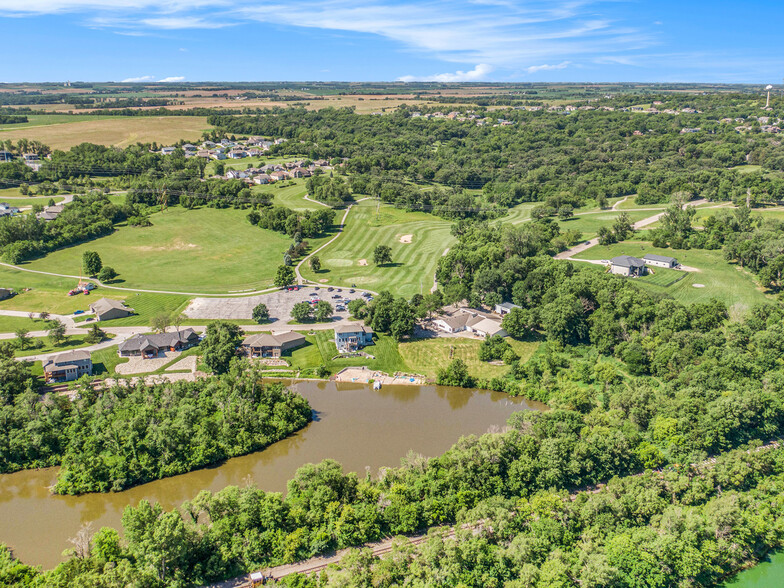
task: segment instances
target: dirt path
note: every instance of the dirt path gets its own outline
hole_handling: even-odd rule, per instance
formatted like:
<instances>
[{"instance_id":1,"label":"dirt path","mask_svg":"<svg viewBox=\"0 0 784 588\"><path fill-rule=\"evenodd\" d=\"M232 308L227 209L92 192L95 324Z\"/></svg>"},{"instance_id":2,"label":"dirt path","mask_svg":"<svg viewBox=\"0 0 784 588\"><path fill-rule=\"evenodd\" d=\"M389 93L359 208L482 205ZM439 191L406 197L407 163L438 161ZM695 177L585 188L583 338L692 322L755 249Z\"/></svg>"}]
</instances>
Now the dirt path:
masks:
<instances>
[{"instance_id":1,"label":"dirt path","mask_svg":"<svg viewBox=\"0 0 784 588\"><path fill-rule=\"evenodd\" d=\"M619 206L624 203L628 200L630 196L627 195L613 205L611 210L616 211L617 211Z\"/></svg>"},{"instance_id":2,"label":"dirt path","mask_svg":"<svg viewBox=\"0 0 784 588\"><path fill-rule=\"evenodd\" d=\"M332 208L329 205L319 201L310 198L308 194L305 194L303 198L308 201L328 208Z\"/></svg>"}]
</instances>

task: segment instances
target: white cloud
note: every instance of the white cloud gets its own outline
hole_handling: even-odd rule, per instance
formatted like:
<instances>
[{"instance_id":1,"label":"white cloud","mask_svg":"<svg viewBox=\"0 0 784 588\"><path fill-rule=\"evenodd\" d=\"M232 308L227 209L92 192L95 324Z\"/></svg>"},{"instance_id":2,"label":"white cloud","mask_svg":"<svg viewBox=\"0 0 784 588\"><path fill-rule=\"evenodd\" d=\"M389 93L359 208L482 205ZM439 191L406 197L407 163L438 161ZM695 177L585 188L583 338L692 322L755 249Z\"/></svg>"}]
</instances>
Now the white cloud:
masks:
<instances>
[{"instance_id":1,"label":"white cloud","mask_svg":"<svg viewBox=\"0 0 784 588\"><path fill-rule=\"evenodd\" d=\"M479 81L486 80L489 73L493 71L493 67L487 64L478 64L473 70L467 71L463 71L459 70L453 73L444 73L427 76L414 76L408 75L399 77L398 81L406 82L423 81L430 81L446 83L457 82Z\"/></svg>"},{"instance_id":2,"label":"white cloud","mask_svg":"<svg viewBox=\"0 0 784 588\"><path fill-rule=\"evenodd\" d=\"M158 83L168 83L181 82L185 80L185 76L169 76L171 77L166 77L162 79L158 80Z\"/></svg>"},{"instance_id":3,"label":"white cloud","mask_svg":"<svg viewBox=\"0 0 784 588\"><path fill-rule=\"evenodd\" d=\"M121 83L138 83L142 82L153 81L156 77L149 75L148 76L144 76L127 78L122 80Z\"/></svg>"},{"instance_id":4,"label":"white cloud","mask_svg":"<svg viewBox=\"0 0 784 588\"><path fill-rule=\"evenodd\" d=\"M530 74L536 73L540 71L560 70L568 67L572 62L570 61L564 61L560 63L552 65L548 64L536 65L526 68L526 72Z\"/></svg>"}]
</instances>

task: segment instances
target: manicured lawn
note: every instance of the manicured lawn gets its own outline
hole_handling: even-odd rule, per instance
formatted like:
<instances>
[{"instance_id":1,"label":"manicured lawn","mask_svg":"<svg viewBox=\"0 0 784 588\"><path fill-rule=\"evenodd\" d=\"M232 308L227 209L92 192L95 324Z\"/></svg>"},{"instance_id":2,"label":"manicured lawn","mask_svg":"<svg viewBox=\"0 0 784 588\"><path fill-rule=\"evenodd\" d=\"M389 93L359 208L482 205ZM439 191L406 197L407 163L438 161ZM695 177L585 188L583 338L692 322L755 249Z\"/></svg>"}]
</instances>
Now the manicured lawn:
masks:
<instances>
[{"instance_id":1,"label":"manicured lawn","mask_svg":"<svg viewBox=\"0 0 784 588\"><path fill-rule=\"evenodd\" d=\"M104 118L98 116L78 117L63 119L67 122L56 122L40 125L30 125L25 129L11 124L0 129L0 140L17 140L23 138L40 141L54 149L66 150L73 146L86 142L105 145L115 145L123 147L137 143L156 142L162 145L173 143L181 139L192 142L200 139L202 132L210 128L206 117L180 116L146 117L130 117L112 116Z\"/></svg>"},{"instance_id":2,"label":"manicured lawn","mask_svg":"<svg viewBox=\"0 0 784 588\"><path fill-rule=\"evenodd\" d=\"M108 377L115 374L115 367L120 364L129 362L129 358L122 358L118 356L118 346L111 346L92 353L93 371L94 376Z\"/></svg>"},{"instance_id":3,"label":"manicured lawn","mask_svg":"<svg viewBox=\"0 0 784 588\"><path fill-rule=\"evenodd\" d=\"M431 377L435 377L438 370L445 367L454 359L458 358L463 360L467 365L470 374L476 377L488 379L496 376L500 377L505 375L510 367L506 365L495 365L478 360L478 355L481 339L456 338L445 338L423 339L408 342L404 342L399 345L399 352L411 371ZM539 345L537 342L527 342L517 341L511 338L506 338L523 361L529 359Z\"/></svg>"},{"instance_id":4,"label":"manicured lawn","mask_svg":"<svg viewBox=\"0 0 784 588\"><path fill-rule=\"evenodd\" d=\"M530 220L530 212L532 208L542 203L537 202L526 202L510 208L505 216L500 218L498 222L508 223L514 225L520 224Z\"/></svg>"},{"instance_id":5,"label":"manicured lawn","mask_svg":"<svg viewBox=\"0 0 784 588\"><path fill-rule=\"evenodd\" d=\"M377 201L364 201L351 208L345 229L337 240L319 253L322 269L319 273L315 273L308 267L302 267L303 276L314 281L326 280L331 284L348 286L352 284L375 291L388 290L398 295L409 297L416 293L425 293L430 291L437 262L444 252L455 240L450 233L450 223L423 212L409 212L388 206L382 206L377 215ZM373 264L373 249L380 244L391 246L393 263L380 267ZM411 234L411 243L401 243L400 238ZM359 265L363 259L368 265Z\"/></svg>"},{"instance_id":6,"label":"manicured lawn","mask_svg":"<svg viewBox=\"0 0 784 588\"><path fill-rule=\"evenodd\" d=\"M39 320L31 320L26 317L13 317L0 315L0 333L13 333L18 329L23 328L29 331L43 330L47 327L45 321Z\"/></svg>"},{"instance_id":7,"label":"manicured lawn","mask_svg":"<svg viewBox=\"0 0 784 588\"><path fill-rule=\"evenodd\" d=\"M99 322L99 326L109 326L113 327L126 326L140 326L149 325L153 317L165 313L173 316L181 314L187 306L190 298L186 296L149 293L134 293L118 291L104 290L99 289L93 292L112 299L122 300L137 313L128 317ZM205 324L204 319L197 324Z\"/></svg>"},{"instance_id":8,"label":"manicured lawn","mask_svg":"<svg viewBox=\"0 0 784 588\"><path fill-rule=\"evenodd\" d=\"M14 289L18 294L11 298L0 302L0 309L15 310L38 312L45 311L58 314L69 314L78 309L86 310L96 294L102 296L102 291L96 291L90 296L67 296L67 292L77 285L78 280L42 275L0 266L0 286ZM24 292L23 288L30 288L30 291Z\"/></svg>"},{"instance_id":9,"label":"manicured lawn","mask_svg":"<svg viewBox=\"0 0 784 588\"><path fill-rule=\"evenodd\" d=\"M337 349L334 343L334 331L330 330L317 331L312 335L306 335L307 345L293 351L290 360L293 368L302 369L314 368L324 364L333 374L346 367L355 366L366 366L371 369L384 371L389 374L393 374L397 371L406 371L407 368L398 350L398 344L393 338L382 335L378 335L374 345L366 347L364 351L376 358L370 359L365 357L332 359L337 353Z\"/></svg>"},{"instance_id":10,"label":"manicured lawn","mask_svg":"<svg viewBox=\"0 0 784 588\"><path fill-rule=\"evenodd\" d=\"M98 251L105 265L113 266L121 276L112 285L130 288L160 290L191 293L223 293L271 287L277 266L281 263L283 254L292 242L289 238L281 234L253 226L246 220L247 210L202 208L191 210L176 206L151 215L152 227L136 227L120 226L109 236L51 253L42 258L24 265L30 269L78 275L81 267L82 253L87 250ZM316 246L325 239L308 239L312 245Z\"/></svg>"},{"instance_id":11,"label":"manicured lawn","mask_svg":"<svg viewBox=\"0 0 784 588\"><path fill-rule=\"evenodd\" d=\"M319 210L325 208L319 204L303 199L307 192L305 185L305 180L295 180L297 184L293 185L272 184L265 186L259 186L256 190L267 192L272 194L274 198L274 204L285 206L291 209L299 211L304 210ZM336 212L336 218L339 220L338 216L339 212Z\"/></svg>"},{"instance_id":12,"label":"manicured lawn","mask_svg":"<svg viewBox=\"0 0 784 588\"><path fill-rule=\"evenodd\" d=\"M617 211L605 210L605 211L586 214L582 214L564 222L560 221L561 231L576 230L582 232L583 240L587 240L596 236L598 231L601 226L607 226L612 229L612 224L616 221L619 215L625 212L633 223L643 219L650 217L658 213L654 211L631 210Z\"/></svg>"},{"instance_id":13,"label":"manicured lawn","mask_svg":"<svg viewBox=\"0 0 784 588\"><path fill-rule=\"evenodd\" d=\"M47 337L39 337L33 338L33 341L42 343L40 347L32 347L22 350L15 350L15 357L24 357L48 353L66 352L93 344L85 341L85 335L72 335L67 337L67 340L59 345L52 345ZM107 333L107 338L111 339L115 336Z\"/></svg>"},{"instance_id":14,"label":"manicured lawn","mask_svg":"<svg viewBox=\"0 0 784 588\"><path fill-rule=\"evenodd\" d=\"M18 188L8 188L4 189L0 189L0 202L7 202L10 206L19 208L25 206L30 206L36 204L47 205L50 199L52 199L57 203L61 202L64 198L64 196L23 196Z\"/></svg>"},{"instance_id":15,"label":"manicured lawn","mask_svg":"<svg viewBox=\"0 0 784 588\"><path fill-rule=\"evenodd\" d=\"M629 241L608 246L594 246L579 255L586 259L609 259L615 256L626 254L641 257L648 253L652 253L674 257L684 265L698 268L700 272L687 272L685 278L668 287L663 287L649 280L633 280L636 284L653 292L665 294L685 303L704 302L712 298L717 298L733 309L734 314L741 313L755 304L770 300L757 285L751 275L736 266L726 262L720 250L713 251L692 249L688 250L679 250L654 248L650 243L638 241ZM694 287L700 283L705 287Z\"/></svg>"}]
</instances>

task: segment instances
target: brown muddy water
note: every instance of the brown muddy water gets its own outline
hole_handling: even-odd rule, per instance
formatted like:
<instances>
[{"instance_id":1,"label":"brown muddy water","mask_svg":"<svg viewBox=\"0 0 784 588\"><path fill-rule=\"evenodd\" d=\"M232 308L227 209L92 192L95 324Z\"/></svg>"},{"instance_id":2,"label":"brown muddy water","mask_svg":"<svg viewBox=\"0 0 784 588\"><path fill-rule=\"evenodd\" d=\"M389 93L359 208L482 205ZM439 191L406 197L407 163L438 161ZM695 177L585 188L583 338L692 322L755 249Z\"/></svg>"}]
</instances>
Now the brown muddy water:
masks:
<instances>
[{"instance_id":1,"label":"brown muddy water","mask_svg":"<svg viewBox=\"0 0 784 588\"><path fill-rule=\"evenodd\" d=\"M47 487L55 482L57 468L19 472L0 476L0 543L6 543L23 562L51 568L62 560L62 551L71 547L67 539L74 536L83 523L92 522L94 532L104 525L119 528L123 509L146 499L170 509L195 496L203 489L217 491L227 486L245 484L249 477L263 490L284 492L287 480L304 464L332 458L342 463L346 471L364 473L367 467L374 474L380 466L396 466L409 449L430 457L443 453L463 435L485 433L489 427L503 425L510 414L520 410L543 410L546 405L500 393L433 386L386 386L377 391L364 384L338 384L330 382L301 382L294 388L308 400L314 412L314 421L302 430L262 451L229 460L216 466L138 486L119 493L91 494L76 497L51 495Z\"/></svg>"}]
</instances>

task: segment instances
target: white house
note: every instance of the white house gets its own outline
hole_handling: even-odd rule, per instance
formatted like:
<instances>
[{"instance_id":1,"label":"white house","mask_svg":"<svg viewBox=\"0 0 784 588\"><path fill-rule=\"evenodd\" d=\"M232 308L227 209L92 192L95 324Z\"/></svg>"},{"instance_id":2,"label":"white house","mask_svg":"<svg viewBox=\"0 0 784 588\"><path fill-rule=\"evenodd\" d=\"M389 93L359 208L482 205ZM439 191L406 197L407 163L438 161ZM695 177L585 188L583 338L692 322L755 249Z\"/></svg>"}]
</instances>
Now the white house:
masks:
<instances>
[{"instance_id":1,"label":"white house","mask_svg":"<svg viewBox=\"0 0 784 588\"><path fill-rule=\"evenodd\" d=\"M501 327L501 322L495 319L475 317L479 321L469 321L466 327L467 330L481 337L485 337L497 335L504 337L508 336L508 333Z\"/></svg>"},{"instance_id":2,"label":"white house","mask_svg":"<svg viewBox=\"0 0 784 588\"><path fill-rule=\"evenodd\" d=\"M679 265L678 260L672 257L664 256L654 254L646 254L643 258L646 265L650 266L668 268L674 268Z\"/></svg>"},{"instance_id":3,"label":"white house","mask_svg":"<svg viewBox=\"0 0 784 588\"><path fill-rule=\"evenodd\" d=\"M644 275L645 273L645 261L636 257L625 255L611 258L610 272L614 274L634 277Z\"/></svg>"}]
</instances>

